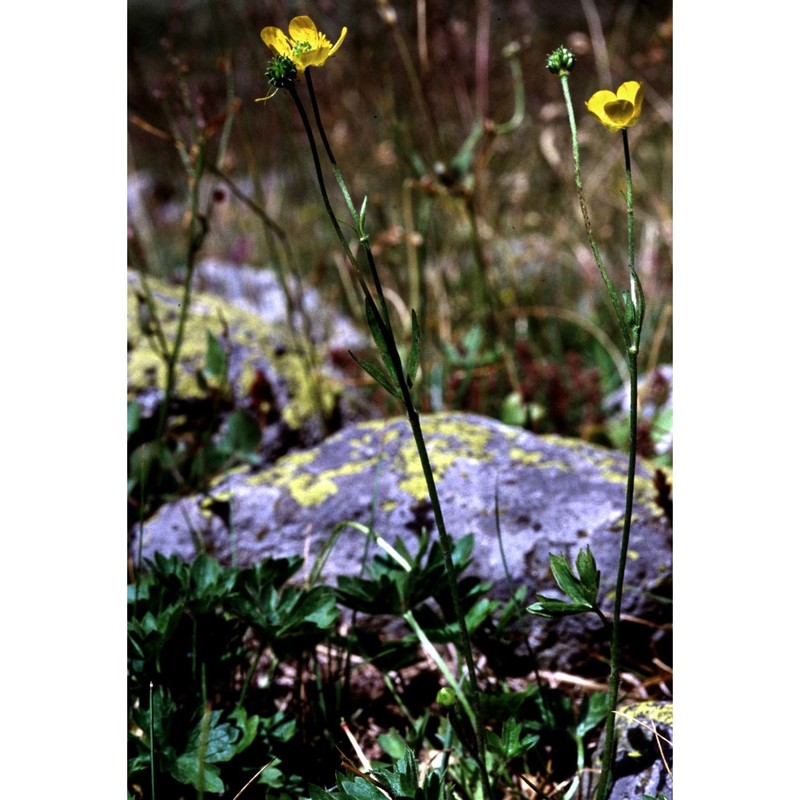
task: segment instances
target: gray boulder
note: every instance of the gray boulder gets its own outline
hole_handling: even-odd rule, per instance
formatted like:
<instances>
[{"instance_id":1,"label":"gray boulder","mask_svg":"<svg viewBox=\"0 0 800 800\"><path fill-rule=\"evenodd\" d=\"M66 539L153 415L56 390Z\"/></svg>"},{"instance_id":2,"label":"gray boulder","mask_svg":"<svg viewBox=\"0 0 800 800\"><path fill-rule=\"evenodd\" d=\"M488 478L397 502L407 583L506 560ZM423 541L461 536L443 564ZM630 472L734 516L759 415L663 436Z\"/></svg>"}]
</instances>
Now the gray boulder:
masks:
<instances>
[{"instance_id":1,"label":"gray boulder","mask_svg":"<svg viewBox=\"0 0 800 800\"><path fill-rule=\"evenodd\" d=\"M367 344L367 339L352 321L327 304L314 288L300 287L292 275L286 278L287 296L275 271L209 258L198 263L194 273L194 287L202 292L213 295L256 315L271 325L284 325L290 322L294 328L319 347L332 351L362 350Z\"/></svg>"},{"instance_id":2,"label":"gray boulder","mask_svg":"<svg viewBox=\"0 0 800 800\"><path fill-rule=\"evenodd\" d=\"M500 535L512 584L529 588L528 602L534 601L533 593L561 596L550 574L549 553L567 554L572 561L580 548L590 546L601 572L601 598L611 611L624 508L627 458L622 454L575 441L540 436L475 415L439 414L423 417L423 426L448 531L454 539L472 533L475 542L470 573L493 583L497 595L509 596L495 517L495 503ZM308 555L306 570L323 548L338 523L348 520L370 525L389 543L399 537L415 552L414 540L424 526L435 533L435 525L410 427L404 418L360 423L339 432L311 450L289 454L262 472L236 471L221 478L206 496L191 496L163 506L143 527L142 556L151 560L156 552L191 560L201 547L224 562L245 566L270 556ZM639 462L623 610L631 619L669 623L669 603L653 600L653 594L669 598L671 582L671 524L659 504L654 468ZM573 670L597 658L597 642L604 640L599 619L583 615L555 622L524 616L530 645L539 653L539 666ZM340 536L322 574L328 579L360 572L365 545L365 535L347 526ZM597 660L598 674L604 674L607 668Z\"/></svg>"}]
</instances>

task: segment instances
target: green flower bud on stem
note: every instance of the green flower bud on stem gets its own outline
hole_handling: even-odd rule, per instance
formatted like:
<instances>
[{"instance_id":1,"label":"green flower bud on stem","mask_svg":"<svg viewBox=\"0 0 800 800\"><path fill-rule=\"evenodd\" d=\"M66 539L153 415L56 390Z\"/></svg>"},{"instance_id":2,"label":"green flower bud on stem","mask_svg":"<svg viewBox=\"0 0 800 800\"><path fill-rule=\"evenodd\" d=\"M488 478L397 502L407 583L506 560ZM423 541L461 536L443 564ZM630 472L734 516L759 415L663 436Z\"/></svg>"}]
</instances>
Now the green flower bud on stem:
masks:
<instances>
[{"instance_id":1,"label":"green flower bud on stem","mask_svg":"<svg viewBox=\"0 0 800 800\"><path fill-rule=\"evenodd\" d=\"M451 707L456 704L457 698L456 694L451 687L442 687L437 693L436 700L439 704L445 707Z\"/></svg>"},{"instance_id":2,"label":"green flower bud on stem","mask_svg":"<svg viewBox=\"0 0 800 800\"><path fill-rule=\"evenodd\" d=\"M576 62L576 57L571 51L561 44L546 58L546 66L549 71L554 74L565 75L571 72Z\"/></svg>"}]
</instances>

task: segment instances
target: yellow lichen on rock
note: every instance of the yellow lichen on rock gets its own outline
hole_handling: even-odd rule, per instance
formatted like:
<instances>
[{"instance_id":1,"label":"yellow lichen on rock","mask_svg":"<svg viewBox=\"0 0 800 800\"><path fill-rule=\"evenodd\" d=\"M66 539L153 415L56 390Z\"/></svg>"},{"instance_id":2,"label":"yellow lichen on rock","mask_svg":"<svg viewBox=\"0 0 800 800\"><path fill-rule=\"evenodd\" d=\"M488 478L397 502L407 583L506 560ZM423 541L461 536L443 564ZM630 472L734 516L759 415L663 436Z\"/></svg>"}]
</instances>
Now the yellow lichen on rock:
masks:
<instances>
[{"instance_id":1,"label":"yellow lichen on rock","mask_svg":"<svg viewBox=\"0 0 800 800\"><path fill-rule=\"evenodd\" d=\"M341 387L318 369L309 370L308 363L317 363L318 357L310 343L298 341L285 326L267 323L255 314L241 309L221 299L196 291L192 296L176 371L175 397L190 399L206 395L196 376L206 367L209 333L225 345L238 351L230 366L233 394L238 398L246 398L265 363L285 386L285 397L276 410L290 429L299 430L310 420L321 415L326 418L334 411ZM138 274L128 273L128 399L134 399L143 391L164 390L166 383L166 365L155 334L143 331L141 321L144 292ZM169 346L173 345L178 327L183 291L150 277L148 283L152 293L159 322ZM206 382L213 387L215 378L206 376ZM284 344L278 353L275 347L276 342Z\"/></svg>"},{"instance_id":2,"label":"yellow lichen on rock","mask_svg":"<svg viewBox=\"0 0 800 800\"><path fill-rule=\"evenodd\" d=\"M621 716L639 720L648 720L653 722L673 726L673 703L650 701L644 701L639 703L630 705L620 709L617 713Z\"/></svg>"},{"instance_id":3,"label":"yellow lichen on rock","mask_svg":"<svg viewBox=\"0 0 800 800\"><path fill-rule=\"evenodd\" d=\"M440 480L444 474L448 470L459 460L466 460L470 462L489 462L495 457L486 447L490 439L490 433L486 428L461 421L433 416L422 419L422 428L435 481ZM417 501L424 501L428 496L428 489L415 443L409 439L400 450L397 457L400 468L399 473L405 477L399 482L399 488Z\"/></svg>"}]
</instances>

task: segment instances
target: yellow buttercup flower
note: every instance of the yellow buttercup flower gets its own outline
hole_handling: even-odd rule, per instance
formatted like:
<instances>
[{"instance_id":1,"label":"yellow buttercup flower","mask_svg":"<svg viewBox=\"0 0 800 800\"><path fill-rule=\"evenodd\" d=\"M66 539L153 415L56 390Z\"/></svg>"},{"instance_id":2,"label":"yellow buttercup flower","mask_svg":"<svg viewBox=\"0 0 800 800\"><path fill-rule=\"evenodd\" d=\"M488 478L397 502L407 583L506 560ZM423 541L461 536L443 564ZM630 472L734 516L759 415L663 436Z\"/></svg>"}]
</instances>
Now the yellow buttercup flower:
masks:
<instances>
[{"instance_id":1,"label":"yellow buttercup flower","mask_svg":"<svg viewBox=\"0 0 800 800\"><path fill-rule=\"evenodd\" d=\"M261 31L261 38L267 46L275 55L289 57L296 64L298 72L303 72L308 66L322 66L340 47L347 33L347 27L343 28L338 41L332 45L329 39L318 30L314 22L307 16L299 16L292 19L289 25L289 37L279 28L268 26Z\"/></svg>"},{"instance_id":2,"label":"yellow buttercup flower","mask_svg":"<svg viewBox=\"0 0 800 800\"><path fill-rule=\"evenodd\" d=\"M614 132L631 127L637 122L641 113L643 98L643 88L637 81L629 81L622 84L615 94L608 90L601 90L595 93L586 103L588 109L605 127Z\"/></svg>"}]
</instances>

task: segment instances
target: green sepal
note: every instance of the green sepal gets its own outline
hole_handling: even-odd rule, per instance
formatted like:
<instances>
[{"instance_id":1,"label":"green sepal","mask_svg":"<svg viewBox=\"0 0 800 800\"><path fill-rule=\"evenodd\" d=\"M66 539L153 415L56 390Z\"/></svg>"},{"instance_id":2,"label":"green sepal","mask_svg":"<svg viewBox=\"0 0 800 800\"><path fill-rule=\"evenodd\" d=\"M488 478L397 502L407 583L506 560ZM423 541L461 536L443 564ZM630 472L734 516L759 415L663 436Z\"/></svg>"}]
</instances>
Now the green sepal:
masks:
<instances>
[{"instance_id":1,"label":"green sepal","mask_svg":"<svg viewBox=\"0 0 800 800\"><path fill-rule=\"evenodd\" d=\"M646 305L644 291L637 273L635 270L631 270L633 299L635 300L636 308L636 322L639 328L643 325Z\"/></svg>"},{"instance_id":2,"label":"green sepal","mask_svg":"<svg viewBox=\"0 0 800 800\"><path fill-rule=\"evenodd\" d=\"M634 269L630 271L631 292L622 292L624 315L624 321L627 331L632 335L629 344L638 349L639 338L645 314L645 295L638 276Z\"/></svg>"},{"instance_id":3,"label":"green sepal","mask_svg":"<svg viewBox=\"0 0 800 800\"><path fill-rule=\"evenodd\" d=\"M411 335L411 349L407 366L406 378L409 389L412 388L417 371L419 367L421 343L421 335L418 320L415 310L412 307L411 314L411 324L412 328Z\"/></svg>"},{"instance_id":4,"label":"green sepal","mask_svg":"<svg viewBox=\"0 0 800 800\"><path fill-rule=\"evenodd\" d=\"M636 317L637 315L635 307L632 301L630 293L627 291L622 291L622 297L624 313L624 318L626 327L629 331L632 330L636 323Z\"/></svg>"}]
</instances>

